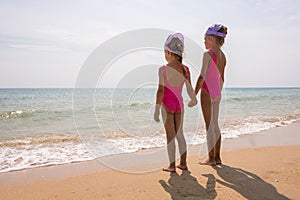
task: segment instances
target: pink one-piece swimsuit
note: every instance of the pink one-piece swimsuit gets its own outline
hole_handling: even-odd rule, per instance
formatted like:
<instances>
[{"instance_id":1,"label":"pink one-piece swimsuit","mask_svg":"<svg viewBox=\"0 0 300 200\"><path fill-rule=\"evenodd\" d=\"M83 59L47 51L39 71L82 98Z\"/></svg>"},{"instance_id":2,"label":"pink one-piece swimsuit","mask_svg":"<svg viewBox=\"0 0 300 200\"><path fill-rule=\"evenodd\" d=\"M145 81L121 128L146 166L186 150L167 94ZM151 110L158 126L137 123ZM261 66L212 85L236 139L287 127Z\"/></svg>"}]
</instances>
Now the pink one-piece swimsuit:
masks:
<instances>
[{"instance_id":1,"label":"pink one-piece swimsuit","mask_svg":"<svg viewBox=\"0 0 300 200\"><path fill-rule=\"evenodd\" d=\"M207 70L204 83L203 82L203 87L210 95L213 100L215 100L219 97L221 96L220 80L221 76L220 72L218 71L216 63L217 63L217 60L215 51L211 49L210 51L212 55L213 59L213 62L210 62L210 63Z\"/></svg>"},{"instance_id":2,"label":"pink one-piece swimsuit","mask_svg":"<svg viewBox=\"0 0 300 200\"><path fill-rule=\"evenodd\" d=\"M182 95L182 89L184 84L184 80L183 82L180 86L176 87L170 85L167 80L166 73L166 66L163 66L164 82L164 94L162 102L168 112L175 113L179 113L183 111L184 107ZM189 75L189 71L188 68L185 68L187 73L187 75ZM180 65L183 67L184 67L184 65Z\"/></svg>"}]
</instances>

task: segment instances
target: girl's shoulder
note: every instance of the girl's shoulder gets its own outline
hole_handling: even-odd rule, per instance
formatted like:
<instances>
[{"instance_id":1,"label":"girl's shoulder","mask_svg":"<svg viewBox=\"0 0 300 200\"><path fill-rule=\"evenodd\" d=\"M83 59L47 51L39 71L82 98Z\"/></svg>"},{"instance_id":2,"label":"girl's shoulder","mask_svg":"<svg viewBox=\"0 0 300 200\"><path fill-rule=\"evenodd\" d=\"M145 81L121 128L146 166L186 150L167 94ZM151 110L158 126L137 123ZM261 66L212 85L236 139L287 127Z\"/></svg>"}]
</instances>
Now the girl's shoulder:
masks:
<instances>
[{"instance_id":1,"label":"girl's shoulder","mask_svg":"<svg viewBox=\"0 0 300 200\"><path fill-rule=\"evenodd\" d=\"M190 75L189 67L185 65L182 64L183 70L184 70L184 74L187 79L188 75L189 77Z\"/></svg>"},{"instance_id":2,"label":"girl's shoulder","mask_svg":"<svg viewBox=\"0 0 300 200\"><path fill-rule=\"evenodd\" d=\"M217 54L222 54L220 55L224 58L226 58L226 56L224 52L223 53L222 49L217 50L213 49L210 49L206 51L205 50L204 54L210 54L208 55Z\"/></svg>"},{"instance_id":3,"label":"girl's shoulder","mask_svg":"<svg viewBox=\"0 0 300 200\"><path fill-rule=\"evenodd\" d=\"M219 57L216 55L220 55L222 60L225 60L226 63L226 56L222 50L208 49L210 50L205 51L203 57L209 59L209 60L215 57Z\"/></svg>"},{"instance_id":4,"label":"girl's shoulder","mask_svg":"<svg viewBox=\"0 0 300 200\"><path fill-rule=\"evenodd\" d=\"M162 65L159 67L159 71L161 71L165 69L166 67L166 65Z\"/></svg>"},{"instance_id":5,"label":"girl's shoulder","mask_svg":"<svg viewBox=\"0 0 300 200\"><path fill-rule=\"evenodd\" d=\"M186 70L189 70L189 67L183 64L180 65Z\"/></svg>"},{"instance_id":6,"label":"girl's shoulder","mask_svg":"<svg viewBox=\"0 0 300 200\"><path fill-rule=\"evenodd\" d=\"M159 75L162 75L165 69L165 65L163 65L159 67L158 72Z\"/></svg>"},{"instance_id":7,"label":"girl's shoulder","mask_svg":"<svg viewBox=\"0 0 300 200\"><path fill-rule=\"evenodd\" d=\"M211 61L213 57L212 53L208 50L204 52L203 55L202 59L203 63L203 65L209 64Z\"/></svg>"},{"instance_id":8,"label":"girl's shoulder","mask_svg":"<svg viewBox=\"0 0 300 200\"><path fill-rule=\"evenodd\" d=\"M212 51L210 50L208 50L203 53L203 58L210 59L212 56Z\"/></svg>"}]
</instances>

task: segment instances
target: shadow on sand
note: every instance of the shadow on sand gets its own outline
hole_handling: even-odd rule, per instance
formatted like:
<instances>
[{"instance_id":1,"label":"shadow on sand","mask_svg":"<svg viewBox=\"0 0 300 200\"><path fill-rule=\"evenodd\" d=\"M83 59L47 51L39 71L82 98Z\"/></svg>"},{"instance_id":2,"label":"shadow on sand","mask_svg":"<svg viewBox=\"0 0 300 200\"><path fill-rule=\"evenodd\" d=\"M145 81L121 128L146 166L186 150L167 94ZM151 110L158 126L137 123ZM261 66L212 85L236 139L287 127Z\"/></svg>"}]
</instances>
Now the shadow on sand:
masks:
<instances>
[{"instance_id":1,"label":"shadow on sand","mask_svg":"<svg viewBox=\"0 0 300 200\"><path fill-rule=\"evenodd\" d=\"M211 174L202 175L208 178L207 183L205 188L199 184L196 178L192 176L191 175L190 171L182 171L182 174L180 175L176 173L171 173L169 179L166 183L164 180L159 180L159 182L166 192L168 192L173 200L180 200L184 199L195 200L204 199L211 200L216 198L217 194L215 190L216 178Z\"/></svg>"},{"instance_id":2,"label":"shadow on sand","mask_svg":"<svg viewBox=\"0 0 300 200\"><path fill-rule=\"evenodd\" d=\"M217 173L223 180L215 180L220 184L229 188L233 189L247 199L252 200L264 199L265 200L269 199L272 200L289 200L286 196L279 194L274 186L266 182L258 176L248 171L241 169L232 167L225 165L217 167L213 167Z\"/></svg>"}]
</instances>

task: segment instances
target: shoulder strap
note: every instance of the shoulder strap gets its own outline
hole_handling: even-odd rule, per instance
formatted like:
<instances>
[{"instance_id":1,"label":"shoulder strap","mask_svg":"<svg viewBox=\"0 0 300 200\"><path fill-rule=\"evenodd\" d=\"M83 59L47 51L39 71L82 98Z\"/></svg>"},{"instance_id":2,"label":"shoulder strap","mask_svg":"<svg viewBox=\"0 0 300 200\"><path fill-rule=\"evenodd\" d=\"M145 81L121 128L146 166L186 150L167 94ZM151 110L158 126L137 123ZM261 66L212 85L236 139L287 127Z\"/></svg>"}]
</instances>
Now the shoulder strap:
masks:
<instances>
[{"instance_id":1,"label":"shoulder strap","mask_svg":"<svg viewBox=\"0 0 300 200\"><path fill-rule=\"evenodd\" d=\"M163 71L164 79L166 76L166 67L167 66L163 65Z\"/></svg>"},{"instance_id":2,"label":"shoulder strap","mask_svg":"<svg viewBox=\"0 0 300 200\"><path fill-rule=\"evenodd\" d=\"M166 86L167 82L166 71L166 65L163 65L163 74L165 86Z\"/></svg>"},{"instance_id":3,"label":"shoulder strap","mask_svg":"<svg viewBox=\"0 0 300 200\"><path fill-rule=\"evenodd\" d=\"M214 49L211 49L209 50L212 55L212 58L215 64L217 64L217 58L216 53Z\"/></svg>"}]
</instances>

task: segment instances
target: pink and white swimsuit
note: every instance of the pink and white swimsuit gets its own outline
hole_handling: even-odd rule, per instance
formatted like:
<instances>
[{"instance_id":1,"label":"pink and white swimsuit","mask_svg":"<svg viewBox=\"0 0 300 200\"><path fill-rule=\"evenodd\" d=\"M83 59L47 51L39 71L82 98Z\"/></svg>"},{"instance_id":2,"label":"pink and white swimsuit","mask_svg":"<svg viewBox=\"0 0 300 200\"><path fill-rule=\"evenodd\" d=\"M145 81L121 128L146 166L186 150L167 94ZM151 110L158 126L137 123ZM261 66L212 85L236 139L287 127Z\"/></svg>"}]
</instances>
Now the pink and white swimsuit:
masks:
<instances>
[{"instance_id":1,"label":"pink and white swimsuit","mask_svg":"<svg viewBox=\"0 0 300 200\"><path fill-rule=\"evenodd\" d=\"M164 94L162 102L163 104L166 108L168 112L175 113L179 113L183 111L184 107L182 94L182 90L185 80L180 86L176 87L172 86L168 83L166 75L166 66L163 66L164 73L163 71L164 79ZM186 68L187 75L189 75L189 71L187 67ZM183 66L185 65L181 64L182 67L185 67Z\"/></svg>"},{"instance_id":2,"label":"pink and white swimsuit","mask_svg":"<svg viewBox=\"0 0 300 200\"><path fill-rule=\"evenodd\" d=\"M203 78L205 79L205 80L202 87L209 93L212 99L212 100L216 100L217 98L221 96L220 80L221 76L220 72L218 71L216 63L217 63L217 60L215 51L212 49L208 51L212 52L211 53L213 58L213 62L210 62L210 64L208 66L206 73Z\"/></svg>"}]
</instances>

